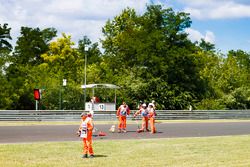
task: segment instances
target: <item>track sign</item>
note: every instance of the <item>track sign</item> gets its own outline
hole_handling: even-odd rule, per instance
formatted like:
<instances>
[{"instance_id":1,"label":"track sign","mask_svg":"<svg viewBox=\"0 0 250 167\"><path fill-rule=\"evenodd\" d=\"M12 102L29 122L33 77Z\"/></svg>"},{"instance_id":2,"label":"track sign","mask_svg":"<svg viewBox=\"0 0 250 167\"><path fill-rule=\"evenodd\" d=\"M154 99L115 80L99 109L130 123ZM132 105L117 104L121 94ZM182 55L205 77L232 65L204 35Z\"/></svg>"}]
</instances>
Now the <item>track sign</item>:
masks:
<instances>
[{"instance_id":1,"label":"track sign","mask_svg":"<svg viewBox=\"0 0 250 167\"><path fill-rule=\"evenodd\" d=\"M67 79L63 79L63 86L66 86L67 84Z\"/></svg>"},{"instance_id":2,"label":"track sign","mask_svg":"<svg viewBox=\"0 0 250 167\"><path fill-rule=\"evenodd\" d=\"M105 109L105 104L99 104L98 107L100 111L104 111Z\"/></svg>"},{"instance_id":3,"label":"track sign","mask_svg":"<svg viewBox=\"0 0 250 167\"><path fill-rule=\"evenodd\" d=\"M40 100L40 90L38 89L34 89L34 99L36 100Z\"/></svg>"}]
</instances>

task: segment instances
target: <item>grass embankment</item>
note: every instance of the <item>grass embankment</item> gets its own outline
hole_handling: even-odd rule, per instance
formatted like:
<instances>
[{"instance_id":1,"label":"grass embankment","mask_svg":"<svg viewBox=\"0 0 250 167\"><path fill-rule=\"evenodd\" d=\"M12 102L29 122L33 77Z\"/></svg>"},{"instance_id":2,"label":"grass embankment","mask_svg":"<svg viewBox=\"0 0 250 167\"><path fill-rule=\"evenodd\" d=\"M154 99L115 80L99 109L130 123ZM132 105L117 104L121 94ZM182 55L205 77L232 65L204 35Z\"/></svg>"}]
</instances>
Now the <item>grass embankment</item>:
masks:
<instances>
[{"instance_id":1,"label":"grass embankment","mask_svg":"<svg viewBox=\"0 0 250 167\"><path fill-rule=\"evenodd\" d=\"M212 137L204 138L189 138L167 139L132 140L94 141L94 149L96 157L93 159L81 159L81 142L59 142L16 144L0 144L0 166L7 167L59 167L78 167L82 166L86 167L90 166L99 167L127 167L131 166L136 167L145 167L150 166L165 167L170 166L191 167L200 167L204 166L209 167L222 166L229 167L250 166L250 135L245 136Z\"/></svg>"}]
</instances>

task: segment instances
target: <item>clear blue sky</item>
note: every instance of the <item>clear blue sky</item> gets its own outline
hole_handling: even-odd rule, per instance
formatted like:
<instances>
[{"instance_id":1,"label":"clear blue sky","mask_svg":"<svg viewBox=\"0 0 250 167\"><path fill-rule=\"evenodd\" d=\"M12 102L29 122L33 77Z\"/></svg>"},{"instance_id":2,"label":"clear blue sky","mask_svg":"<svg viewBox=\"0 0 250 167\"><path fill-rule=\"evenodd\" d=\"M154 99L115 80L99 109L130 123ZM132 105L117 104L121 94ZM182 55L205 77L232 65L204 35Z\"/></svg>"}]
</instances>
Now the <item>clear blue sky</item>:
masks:
<instances>
[{"instance_id":1,"label":"clear blue sky","mask_svg":"<svg viewBox=\"0 0 250 167\"><path fill-rule=\"evenodd\" d=\"M129 7L133 8L139 13L144 13L146 4L161 4L165 7L172 7L176 12L180 11L189 12L193 23L191 27L185 31L189 34L189 38L193 41L198 41L202 38L209 42L214 43L217 49L225 53L229 50L234 49L241 49L247 52L250 51L250 0L136 0L64 0L0 0L0 24L7 23L12 28L11 33L14 41L19 34L21 26L36 27L44 28L53 27L58 30L58 35L60 38L62 32L72 36L72 40L76 42L86 34L93 42L98 42L102 35L101 29L104 25L106 21L121 13L122 9Z\"/></svg>"}]
</instances>

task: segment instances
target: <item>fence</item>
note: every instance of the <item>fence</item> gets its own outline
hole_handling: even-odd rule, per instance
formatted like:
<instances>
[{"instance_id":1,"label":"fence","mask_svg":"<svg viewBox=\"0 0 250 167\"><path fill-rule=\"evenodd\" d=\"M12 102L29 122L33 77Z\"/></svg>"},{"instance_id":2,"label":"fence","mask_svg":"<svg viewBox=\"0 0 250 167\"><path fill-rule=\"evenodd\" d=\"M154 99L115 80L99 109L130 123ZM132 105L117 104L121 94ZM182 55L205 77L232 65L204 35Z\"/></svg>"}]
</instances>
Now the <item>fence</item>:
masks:
<instances>
[{"instance_id":1,"label":"fence","mask_svg":"<svg viewBox=\"0 0 250 167\"><path fill-rule=\"evenodd\" d=\"M83 111L79 110L41 110L37 111L33 110L2 110L0 113L0 121L79 121L81 112ZM157 110L157 114L156 119L161 120L182 120L203 119L250 119L250 110L195 110L191 111L187 110ZM95 120L116 120L116 114L115 116L116 111L95 111L95 117L94 115ZM135 110L131 110L132 114L127 119L134 119L132 116ZM140 119L139 117L136 119Z\"/></svg>"}]
</instances>

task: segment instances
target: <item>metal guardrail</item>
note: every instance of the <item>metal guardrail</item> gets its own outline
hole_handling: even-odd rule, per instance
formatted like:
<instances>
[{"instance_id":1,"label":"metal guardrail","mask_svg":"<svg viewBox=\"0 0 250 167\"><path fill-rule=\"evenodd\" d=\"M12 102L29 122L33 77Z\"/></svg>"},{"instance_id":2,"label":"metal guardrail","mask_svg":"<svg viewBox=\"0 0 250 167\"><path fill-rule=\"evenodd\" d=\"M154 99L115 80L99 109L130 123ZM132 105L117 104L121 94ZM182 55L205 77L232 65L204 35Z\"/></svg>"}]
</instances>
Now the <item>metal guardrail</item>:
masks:
<instances>
[{"instance_id":1,"label":"metal guardrail","mask_svg":"<svg viewBox=\"0 0 250 167\"><path fill-rule=\"evenodd\" d=\"M41 110L37 111L33 110L0 110L0 121L79 121L82 110ZM157 114L156 119L161 120L177 120L208 119L250 119L250 110L195 110L191 111L187 110L156 110ZM95 111L94 120L116 120L116 111ZM133 115L137 110L132 110L128 120L134 119ZM140 120L140 117L135 118Z\"/></svg>"},{"instance_id":2,"label":"metal guardrail","mask_svg":"<svg viewBox=\"0 0 250 167\"><path fill-rule=\"evenodd\" d=\"M201 119L250 119L250 110L195 110L191 111L187 110L163 110L161 111L157 111L160 113L158 119L178 119Z\"/></svg>"},{"instance_id":3,"label":"metal guardrail","mask_svg":"<svg viewBox=\"0 0 250 167\"><path fill-rule=\"evenodd\" d=\"M0 112L0 121L78 121L80 120L80 116L83 111L81 110L37 110L39 111L33 110L3 110L1 111ZM95 120L111 120L116 118L115 113L115 111L95 111Z\"/></svg>"}]
</instances>

